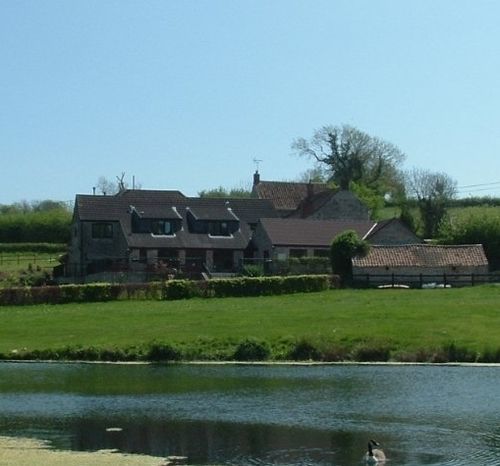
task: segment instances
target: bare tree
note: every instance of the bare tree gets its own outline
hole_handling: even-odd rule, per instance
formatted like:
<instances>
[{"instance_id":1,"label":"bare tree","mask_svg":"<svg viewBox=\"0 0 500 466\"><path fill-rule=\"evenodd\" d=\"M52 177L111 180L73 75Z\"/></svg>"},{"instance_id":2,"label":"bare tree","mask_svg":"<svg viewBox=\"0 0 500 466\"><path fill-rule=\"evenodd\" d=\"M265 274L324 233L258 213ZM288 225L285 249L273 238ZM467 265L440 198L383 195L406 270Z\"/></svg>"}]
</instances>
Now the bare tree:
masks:
<instances>
[{"instance_id":1,"label":"bare tree","mask_svg":"<svg viewBox=\"0 0 500 466\"><path fill-rule=\"evenodd\" d=\"M370 135L354 127L347 125L340 126L325 126L315 132L309 140L298 138L292 144L292 149L301 156L307 156L326 167L331 181L333 181L343 189L348 189L351 182L367 186L382 195L388 192L393 192L402 188L403 184L403 177L398 167L405 158L404 153L394 145L388 142Z\"/></svg>"},{"instance_id":2,"label":"bare tree","mask_svg":"<svg viewBox=\"0 0 500 466\"><path fill-rule=\"evenodd\" d=\"M454 198L456 194L456 181L444 172L432 172L428 170L414 168L406 175L408 195L416 199L423 225L423 233L426 238L431 238L435 237L447 214L447 206L450 200Z\"/></svg>"},{"instance_id":3,"label":"bare tree","mask_svg":"<svg viewBox=\"0 0 500 466\"><path fill-rule=\"evenodd\" d=\"M102 194L107 195L113 195L125 191L130 187L129 183L125 179L126 172L122 172L120 176L116 176L116 181L112 181L103 176L100 176L97 182L96 187L98 191ZM134 181L133 189L141 189L142 185L139 183Z\"/></svg>"},{"instance_id":4,"label":"bare tree","mask_svg":"<svg viewBox=\"0 0 500 466\"><path fill-rule=\"evenodd\" d=\"M118 187L116 183L110 180L103 176L100 176L96 184L96 187L98 191L102 194L107 195L113 195L117 193L118 191Z\"/></svg>"}]
</instances>

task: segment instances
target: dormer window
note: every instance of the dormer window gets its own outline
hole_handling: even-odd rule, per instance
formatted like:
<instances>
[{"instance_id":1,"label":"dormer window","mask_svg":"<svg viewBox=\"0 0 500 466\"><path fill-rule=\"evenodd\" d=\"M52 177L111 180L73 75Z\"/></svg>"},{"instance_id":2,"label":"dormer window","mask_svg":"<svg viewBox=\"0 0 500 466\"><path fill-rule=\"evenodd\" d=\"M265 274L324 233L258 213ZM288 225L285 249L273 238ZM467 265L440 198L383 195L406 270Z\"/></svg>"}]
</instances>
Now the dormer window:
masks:
<instances>
[{"instance_id":1,"label":"dormer window","mask_svg":"<svg viewBox=\"0 0 500 466\"><path fill-rule=\"evenodd\" d=\"M172 222L167 220L152 220L150 226L152 235L172 235L174 234Z\"/></svg>"},{"instance_id":2,"label":"dormer window","mask_svg":"<svg viewBox=\"0 0 500 466\"><path fill-rule=\"evenodd\" d=\"M209 234L212 236L230 236L231 234L228 222L220 221L221 222L217 221L218 222L209 222Z\"/></svg>"}]
</instances>

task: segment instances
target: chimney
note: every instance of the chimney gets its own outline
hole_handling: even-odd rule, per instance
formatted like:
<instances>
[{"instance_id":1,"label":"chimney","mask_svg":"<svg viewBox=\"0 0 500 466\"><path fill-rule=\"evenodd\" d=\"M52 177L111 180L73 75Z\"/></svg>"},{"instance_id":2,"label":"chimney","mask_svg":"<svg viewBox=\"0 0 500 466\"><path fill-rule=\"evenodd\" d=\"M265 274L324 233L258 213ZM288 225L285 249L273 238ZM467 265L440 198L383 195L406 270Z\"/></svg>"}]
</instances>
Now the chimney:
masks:
<instances>
[{"instance_id":1,"label":"chimney","mask_svg":"<svg viewBox=\"0 0 500 466\"><path fill-rule=\"evenodd\" d=\"M314 193L314 188L313 184L311 180L309 180L309 182L307 184L307 197L308 199L313 197Z\"/></svg>"},{"instance_id":2,"label":"chimney","mask_svg":"<svg viewBox=\"0 0 500 466\"><path fill-rule=\"evenodd\" d=\"M260 183L260 175L258 171L259 170L256 170L253 176L253 184L254 186Z\"/></svg>"}]
</instances>

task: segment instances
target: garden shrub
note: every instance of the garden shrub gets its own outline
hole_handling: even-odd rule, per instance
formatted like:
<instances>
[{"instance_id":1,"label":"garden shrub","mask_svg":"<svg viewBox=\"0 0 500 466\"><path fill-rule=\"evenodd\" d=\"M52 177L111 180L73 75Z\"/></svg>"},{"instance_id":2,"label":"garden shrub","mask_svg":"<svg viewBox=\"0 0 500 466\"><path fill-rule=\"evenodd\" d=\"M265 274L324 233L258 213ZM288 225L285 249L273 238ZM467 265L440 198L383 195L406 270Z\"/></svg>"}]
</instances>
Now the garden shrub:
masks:
<instances>
[{"instance_id":1,"label":"garden shrub","mask_svg":"<svg viewBox=\"0 0 500 466\"><path fill-rule=\"evenodd\" d=\"M243 266L241 273L243 276L250 277L260 277L264 275L264 269L262 265L256 264L248 264Z\"/></svg>"},{"instance_id":2,"label":"garden shrub","mask_svg":"<svg viewBox=\"0 0 500 466\"><path fill-rule=\"evenodd\" d=\"M269 359L271 352L270 348L267 342L263 341L258 341L254 339L249 339L244 340L238 344L234 353L233 359L239 361L261 361Z\"/></svg>"},{"instance_id":3,"label":"garden shrub","mask_svg":"<svg viewBox=\"0 0 500 466\"><path fill-rule=\"evenodd\" d=\"M111 298L111 285L106 283L98 283L94 284L89 284L81 286L82 300L84 302L92 302L109 301Z\"/></svg>"},{"instance_id":4,"label":"garden shrub","mask_svg":"<svg viewBox=\"0 0 500 466\"><path fill-rule=\"evenodd\" d=\"M329 288L330 284L328 275L304 275L284 277L279 276L265 277L248 277L225 279L218 279L210 280L207 285L213 296L218 297L236 297L249 296L276 295L303 292L321 291Z\"/></svg>"},{"instance_id":5,"label":"garden shrub","mask_svg":"<svg viewBox=\"0 0 500 466\"><path fill-rule=\"evenodd\" d=\"M165 283L163 291L163 299L169 300L182 299L188 299L194 297L201 295L200 294L195 282L188 280L170 280Z\"/></svg>"},{"instance_id":6,"label":"garden shrub","mask_svg":"<svg viewBox=\"0 0 500 466\"><path fill-rule=\"evenodd\" d=\"M176 361L181 359L181 355L180 351L173 346L165 343L154 342L149 345L145 354L145 359L149 361L159 362L160 361Z\"/></svg>"},{"instance_id":7,"label":"garden shrub","mask_svg":"<svg viewBox=\"0 0 500 466\"><path fill-rule=\"evenodd\" d=\"M53 285L38 287L18 287L0 288L0 305L55 304L77 302L99 302L123 299L131 299L135 300L144 299L164 300L187 299L194 297L242 297L287 294L301 292L311 292L327 290L335 279L328 275L302 275L304 276L274 277L245 277L226 279L218 279L197 282L188 280L170 280L164 283L159 282L135 284L114 284L104 283Z\"/></svg>"},{"instance_id":8,"label":"garden shrub","mask_svg":"<svg viewBox=\"0 0 500 466\"><path fill-rule=\"evenodd\" d=\"M61 302L61 291L59 286L46 286L42 287L34 287L30 289L31 297L31 302L34 304L57 304Z\"/></svg>"}]
</instances>

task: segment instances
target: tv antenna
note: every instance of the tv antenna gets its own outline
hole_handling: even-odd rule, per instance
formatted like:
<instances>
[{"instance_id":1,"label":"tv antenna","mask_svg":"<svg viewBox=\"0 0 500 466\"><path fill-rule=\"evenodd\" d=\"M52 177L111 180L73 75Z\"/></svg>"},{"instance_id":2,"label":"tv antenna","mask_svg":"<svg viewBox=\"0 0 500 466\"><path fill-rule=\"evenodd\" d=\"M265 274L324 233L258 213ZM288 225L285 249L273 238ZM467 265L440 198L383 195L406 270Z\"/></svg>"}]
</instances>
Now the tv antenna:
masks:
<instances>
[{"instance_id":1,"label":"tv antenna","mask_svg":"<svg viewBox=\"0 0 500 466\"><path fill-rule=\"evenodd\" d=\"M256 166L256 169L257 173L259 169L259 165L262 161L263 163L263 160L255 158L253 158L253 161Z\"/></svg>"}]
</instances>

